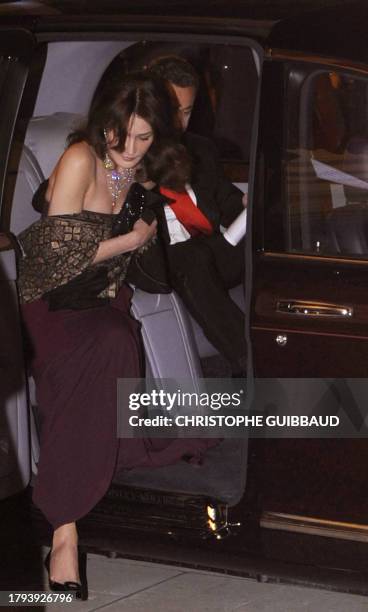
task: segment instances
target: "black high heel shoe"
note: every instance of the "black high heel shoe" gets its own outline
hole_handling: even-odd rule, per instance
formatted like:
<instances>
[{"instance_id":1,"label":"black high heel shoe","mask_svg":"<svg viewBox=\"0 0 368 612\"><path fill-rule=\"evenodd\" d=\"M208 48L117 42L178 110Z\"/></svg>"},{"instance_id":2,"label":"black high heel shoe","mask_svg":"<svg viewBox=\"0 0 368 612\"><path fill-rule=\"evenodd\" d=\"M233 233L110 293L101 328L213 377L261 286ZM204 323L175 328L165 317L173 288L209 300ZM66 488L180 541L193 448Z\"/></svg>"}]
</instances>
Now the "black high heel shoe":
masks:
<instances>
[{"instance_id":1,"label":"black high heel shoe","mask_svg":"<svg viewBox=\"0 0 368 612\"><path fill-rule=\"evenodd\" d=\"M63 592L68 591L74 593L76 599L80 599L84 601L88 600L88 589L86 575L86 565L87 557L86 553L78 552L78 559L81 582L68 581L61 583L51 580L50 575L50 565L51 549L45 559L44 564L49 576L49 587L52 592Z\"/></svg>"}]
</instances>

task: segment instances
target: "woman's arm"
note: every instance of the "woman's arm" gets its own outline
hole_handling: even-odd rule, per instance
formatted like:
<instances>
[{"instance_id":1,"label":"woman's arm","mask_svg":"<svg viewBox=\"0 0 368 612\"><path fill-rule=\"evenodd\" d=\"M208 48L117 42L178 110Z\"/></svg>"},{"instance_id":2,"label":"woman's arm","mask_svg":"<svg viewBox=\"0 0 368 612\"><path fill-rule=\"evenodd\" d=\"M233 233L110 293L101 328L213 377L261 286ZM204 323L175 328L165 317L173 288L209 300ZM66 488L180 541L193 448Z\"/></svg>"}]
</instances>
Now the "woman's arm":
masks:
<instances>
[{"instance_id":1,"label":"woman's arm","mask_svg":"<svg viewBox=\"0 0 368 612\"><path fill-rule=\"evenodd\" d=\"M97 263L123 253L126 252L132 251L142 246L156 234L157 223L156 219L150 226L141 219L134 224L132 231L126 234L100 242L96 255L92 263Z\"/></svg>"},{"instance_id":2,"label":"woman's arm","mask_svg":"<svg viewBox=\"0 0 368 612\"><path fill-rule=\"evenodd\" d=\"M83 210L86 196L88 192L94 186L96 171L96 158L86 143L82 142L71 146L61 158L50 178L47 198L50 203L48 212L48 216L67 214L77 214ZM142 246L156 234L156 221L149 225L140 219L135 224L132 231L127 234L105 240L100 243L93 263L97 263L113 257L136 249Z\"/></svg>"}]
</instances>

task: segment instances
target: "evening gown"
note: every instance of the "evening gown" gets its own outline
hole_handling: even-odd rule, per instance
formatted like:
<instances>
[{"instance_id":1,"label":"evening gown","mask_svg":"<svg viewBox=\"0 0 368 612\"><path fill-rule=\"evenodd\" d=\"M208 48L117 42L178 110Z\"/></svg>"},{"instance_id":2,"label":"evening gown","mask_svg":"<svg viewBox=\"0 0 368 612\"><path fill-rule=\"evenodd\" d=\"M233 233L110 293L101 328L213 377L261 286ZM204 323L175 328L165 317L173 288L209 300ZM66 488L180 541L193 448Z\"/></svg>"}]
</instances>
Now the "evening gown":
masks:
<instances>
[{"instance_id":1,"label":"evening gown","mask_svg":"<svg viewBox=\"0 0 368 612\"><path fill-rule=\"evenodd\" d=\"M19 284L22 313L29 352L30 369L36 383L37 403L40 422L40 458L32 499L54 528L76 521L88 513L106 493L117 470L130 468L168 465L189 457L193 463L200 462L203 452L219 441L192 439L117 439L117 395L116 382L118 378L138 378L142 376L142 349L138 322L129 314L131 290L124 282L130 254L120 255L100 264L92 264L99 242L110 237L113 215L84 211L80 214L45 217L28 228L18 237L23 255L19 264Z\"/></svg>"}]
</instances>

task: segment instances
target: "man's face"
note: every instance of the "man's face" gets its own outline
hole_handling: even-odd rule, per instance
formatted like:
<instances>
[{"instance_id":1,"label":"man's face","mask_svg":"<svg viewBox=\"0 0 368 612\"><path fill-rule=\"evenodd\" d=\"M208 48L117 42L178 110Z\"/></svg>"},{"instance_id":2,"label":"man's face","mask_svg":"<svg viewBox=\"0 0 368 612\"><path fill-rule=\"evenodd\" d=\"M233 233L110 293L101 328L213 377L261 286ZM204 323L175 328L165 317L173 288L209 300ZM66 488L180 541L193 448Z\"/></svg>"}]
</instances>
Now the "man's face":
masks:
<instances>
[{"instance_id":1,"label":"man's face","mask_svg":"<svg viewBox=\"0 0 368 612\"><path fill-rule=\"evenodd\" d=\"M196 95L196 89L194 86L182 87L176 85L172 83L170 83L175 93L177 100L178 105L177 108L178 116L183 130L184 132L187 128L193 108L194 103Z\"/></svg>"}]
</instances>

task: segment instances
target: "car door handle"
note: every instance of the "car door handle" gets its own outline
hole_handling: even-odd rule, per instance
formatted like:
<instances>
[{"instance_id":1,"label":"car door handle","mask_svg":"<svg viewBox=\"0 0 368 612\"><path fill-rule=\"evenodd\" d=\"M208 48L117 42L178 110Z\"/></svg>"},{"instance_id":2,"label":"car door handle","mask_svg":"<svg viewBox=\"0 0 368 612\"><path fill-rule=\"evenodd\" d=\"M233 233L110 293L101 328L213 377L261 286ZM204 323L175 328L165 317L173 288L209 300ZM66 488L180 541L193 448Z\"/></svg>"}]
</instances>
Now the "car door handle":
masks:
<instances>
[{"instance_id":1,"label":"car door handle","mask_svg":"<svg viewBox=\"0 0 368 612\"><path fill-rule=\"evenodd\" d=\"M292 300L281 300L277 302L276 311L280 313L294 315L316 317L338 317L349 318L353 316L353 308L349 306L340 305L328 303L311 302Z\"/></svg>"}]
</instances>

